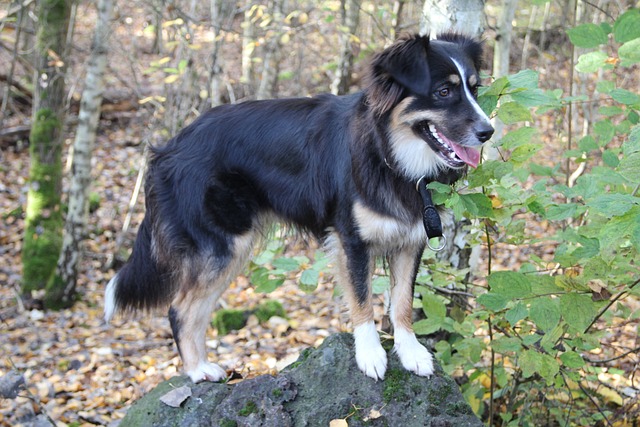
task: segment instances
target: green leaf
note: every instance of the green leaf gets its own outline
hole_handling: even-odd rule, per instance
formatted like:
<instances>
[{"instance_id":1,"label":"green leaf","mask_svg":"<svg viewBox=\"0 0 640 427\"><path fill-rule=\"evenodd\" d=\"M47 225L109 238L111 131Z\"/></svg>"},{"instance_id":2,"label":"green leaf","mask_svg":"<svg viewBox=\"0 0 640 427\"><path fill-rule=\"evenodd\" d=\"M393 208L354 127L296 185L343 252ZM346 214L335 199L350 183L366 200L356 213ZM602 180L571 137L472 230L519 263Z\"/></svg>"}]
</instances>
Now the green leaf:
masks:
<instances>
[{"instance_id":1,"label":"green leaf","mask_svg":"<svg viewBox=\"0 0 640 427\"><path fill-rule=\"evenodd\" d=\"M584 332L593 319L596 313L596 308L590 296L586 294L580 294L573 292L571 292L560 296L560 307L563 317L568 325L580 332Z\"/></svg>"},{"instance_id":2,"label":"green leaf","mask_svg":"<svg viewBox=\"0 0 640 427\"><path fill-rule=\"evenodd\" d=\"M598 25L591 23L582 24L567 30L567 33L571 41L575 46L583 48L593 48L603 44L607 43L608 39L606 32Z\"/></svg>"},{"instance_id":3,"label":"green leaf","mask_svg":"<svg viewBox=\"0 0 640 427\"><path fill-rule=\"evenodd\" d=\"M541 89L536 88L536 89L521 91L510 95L513 101L517 102L522 105L529 108L543 106L560 106L560 102L555 98L550 96Z\"/></svg>"},{"instance_id":4,"label":"green leaf","mask_svg":"<svg viewBox=\"0 0 640 427\"><path fill-rule=\"evenodd\" d=\"M623 104L628 105L632 105L640 103L640 96L635 93L631 92L627 90L618 88L611 91L610 94L614 100Z\"/></svg>"},{"instance_id":5,"label":"green leaf","mask_svg":"<svg viewBox=\"0 0 640 427\"><path fill-rule=\"evenodd\" d=\"M626 179L633 183L640 183L640 151L623 157L617 169L618 172Z\"/></svg>"},{"instance_id":6,"label":"green leaf","mask_svg":"<svg viewBox=\"0 0 640 427\"><path fill-rule=\"evenodd\" d=\"M516 163L523 163L527 161L543 148L542 144L532 143L528 143L520 146L513 150L511 154L511 160Z\"/></svg>"},{"instance_id":7,"label":"green leaf","mask_svg":"<svg viewBox=\"0 0 640 427\"><path fill-rule=\"evenodd\" d=\"M552 205L547 209L546 218L550 220L560 221L566 219L573 217L577 211L577 204L573 203L567 203L560 205Z\"/></svg>"},{"instance_id":8,"label":"green leaf","mask_svg":"<svg viewBox=\"0 0 640 427\"><path fill-rule=\"evenodd\" d=\"M505 296L492 293L486 293L481 295L477 298L477 302L485 307L490 310L496 312L503 310L506 306L509 301Z\"/></svg>"},{"instance_id":9,"label":"green leaf","mask_svg":"<svg viewBox=\"0 0 640 427\"><path fill-rule=\"evenodd\" d=\"M621 66L629 66L635 63L640 62L640 38L636 38L623 44L618 50L618 54L622 61Z\"/></svg>"},{"instance_id":10,"label":"green leaf","mask_svg":"<svg viewBox=\"0 0 640 427\"><path fill-rule=\"evenodd\" d=\"M627 141L624 142L622 147L623 149L623 153L628 156L633 153L640 151L640 126L636 124L631 130L628 137Z\"/></svg>"},{"instance_id":11,"label":"green leaf","mask_svg":"<svg viewBox=\"0 0 640 427\"><path fill-rule=\"evenodd\" d=\"M584 367L585 363L582 357L579 353L572 351L567 351L559 356L560 360L562 361L563 365L569 368L579 368Z\"/></svg>"},{"instance_id":12,"label":"green leaf","mask_svg":"<svg viewBox=\"0 0 640 427\"><path fill-rule=\"evenodd\" d=\"M640 9L630 9L618 18L614 24L613 29L615 40L620 43L624 43L634 39L640 38Z\"/></svg>"},{"instance_id":13,"label":"green leaf","mask_svg":"<svg viewBox=\"0 0 640 427\"><path fill-rule=\"evenodd\" d=\"M313 291L317 287L319 279L319 272L314 269L307 269L302 272L300 279L300 284L305 292Z\"/></svg>"},{"instance_id":14,"label":"green leaf","mask_svg":"<svg viewBox=\"0 0 640 427\"><path fill-rule=\"evenodd\" d=\"M602 194L587 203L588 206L597 212L609 218L616 216L621 216L625 214L636 205L640 204L640 199L629 194L623 194L616 193L612 194Z\"/></svg>"},{"instance_id":15,"label":"green leaf","mask_svg":"<svg viewBox=\"0 0 640 427\"><path fill-rule=\"evenodd\" d=\"M485 194L481 193L472 193L470 194L460 194L460 200L464 206L465 210L475 217L483 217L481 218L491 217L493 214L493 210L491 202L489 198Z\"/></svg>"},{"instance_id":16,"label":"green leaf","mask_svg":"<svg viewBox=\"0 0 640 427\"><path fill-rule=\"evenodd\" d=\"M534 89L538 88L539 78L539 74L535 71L530 69L526 69L518 72L518 73L508 76L508 79L511 87L515 88L519 88Z\"/></svg>"},{"instance_id":17,"label":"green leaf","mask_svg":"<svg viewBox=\"0 0 640 427\"><path fill-rule=\"evenodd\" d=\"M414 332L418 335L427 335L432 334L438 331L442 324L443 319L435 317L431 317L433 318L423 319L416 322L413 325Z\"/></svg>"},{"instance_id":18,"label":"green leaf","mask_svg":"<svg viewBox=\"0 0 640 427\"><path fill-rule=\"evenodd\" d=\"M385 292L386 290L390 289L390 281L388 276L376 276L372 281L372 285L373 293L376 294L381 294Z\"/></svg>"},{"instance_id":19,"label":"green leaf","mask_svg":"<svg viewBox=\"0 0 640 427\"><path fill-rule=\"evenodd\" d=\"M531 295L532 291L530 280L527 276L521 273L509 271L499 271L491 274L488 278L488 282L491 290L490 292L504 297L509 300L512 300L526 297Z\"/></svg>"},{"instance_id":20,"label":"green leaf","mask_svg":"<svg viewBox=\"0 0 640 427\"><path fill-rule=\"evenodd\" d=\"M597 71L604 66L608 57L606 53L600 51L596 51L583 54L579 57L578 62L575 67L577 71L585 73L592 73Z\"/></svg>"},{"instance_id":21,"label":"green leaf","mask_svg":"<svg viewBox=\"0 0 640 427\"><path fill-rule=\"evenodd\" d=\"M518 362L518 366L522 369L522 373L524 378L528 378L539 372L541 368L542 364L542 360L541 355L538 351L534 350L524 350L521 354Z\"/></svg>"},{"instance_id":22,"label":"green leaf","mask_svg":"<svg viewBox=\"0 0 640 427\"><path fill-rule=\"evenodd\" d=\"M502 336L495 339L491 342L491 345L494 350L499 353L514 352L518 352L522 347L521 342L518 338L514 337L506 337Z\"/></svg>"},{"instance_id":23,"label":"green leaf","mask_svg":"<svg viewBox=\"0 0 640 427\"><path fill-rule=\"evenodd\" d=\"M275 268L286 271L292 271L296 270L300 267L300 263L296 260L292 258L286 257L282 257L275 259L272 263Z\"/></svg>"},{"instance_id":24,"label":"green leaf","mask_svg":"<svg viewBox=\"0 0 640 427\"><path fill-rule=\"evenodd\" d=\"M530 112L527 108L520 104L516 102L508 102L501 105L498 111L498 117L506 124L513 124L517 122L524 121L531 121L532 117Z\"/></svg>"},{"instance_id":25,"label":"green leaf","mask_svg":"<svg viewBox=\"0 0 640 427\"><path fill-rule=\"evenodd\" d=\"M547 354L541 354L540 363L540 367L539 372L542 377L546 380L548 384L551 383L559 371L559 364L555 358Z\"/></svg>"},{"instance_id":26,"label":"green leaf","mask_svg":"<svg viewBox=\"0 0 640 427\"><path fill-rule=\"evenodd\" d=\"M528 314L528 310L525 304L519 301L515 306L506 312L505 317L506 319L511 325L513 328L517 322L527 317Z\"/></svg>"},{"instance_id":27,"label":"green leaf","mask_svg":"<svg viewBox=\"0 0 640 427\"><path fill-rule=\"evenodd\" d=\"M557 326L561 317L560 309L558 299L547 296L542 296L532 300L529 310L530 319L537 325L537 327L543 331L548 332Z\"/></svg>"},{"instance_id":28,"label":"green leaf","mask_svg":"<svg viewBox=\"0 0 640 427\"><path fill-rule=\"evenodd\" d=\"M529 143L538 130L532 127L525 126L509 132L503 136L500 142L501 146L506 149L511 150L527 143Z\"/></svg>"},{"instance_id":29,"label":"green leaf","mask_svg":"<svg viewBox=\"0 0 640 427\"><path fill-rule=\"evenodd\" d=\"M446 307L443 301L434 294L422 294L422 300L423 310L427 317L428 318L437 318L444 319L446 316Z\"/></svg>"},{"instance_id":30,"label":"green leaf","mask_svg":"<svg viewBox=\"0 0 640 427\"><path fill-rule=\"evenodd\" d=\"M488 95L478 96L478 103L483 112L488 116L491 116L495 110L498 104L499 96Z\"/></svg>"},{"instance_id":31,"label":"green leaf","mask_svg":"<svg viewBox=\"0 0 640 427\"><path fill-rule=\"evenodd\" d=\"M616 132L615 127L611 121L607 119L601 120L594 123L594 131L598 137L598 141L601 147L607 144L614 138Z\"/></svg>"},{"instance_id":32,"label":"green leaf","mask_svg":"<svg viewBox=\"0 0 640 427\"><path fill-rule=\"evenodd\" d=\"M509 79L505 76L497 79L487 88L482 88L479 94L479 98L486 96L492 96L497 97L501 96L506 88L509 84Z\"/></svg>"}]
</instances>

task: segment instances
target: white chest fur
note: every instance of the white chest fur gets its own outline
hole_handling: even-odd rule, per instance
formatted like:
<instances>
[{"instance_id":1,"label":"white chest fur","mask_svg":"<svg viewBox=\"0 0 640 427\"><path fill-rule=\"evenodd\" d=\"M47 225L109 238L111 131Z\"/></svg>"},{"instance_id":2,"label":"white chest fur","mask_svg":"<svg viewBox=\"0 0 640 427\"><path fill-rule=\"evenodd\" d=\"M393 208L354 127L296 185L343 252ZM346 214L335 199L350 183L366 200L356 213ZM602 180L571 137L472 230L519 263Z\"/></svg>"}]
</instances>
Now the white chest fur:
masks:
<instances>
[{"instance_id":1,"label":"white chest fur","mask_svg":"<svg viewBox=\"0 0 640 427\"><path fill-rule=\"evenodd\" d=\"M374 245L384 251L398 249L409 246L420 246L425 244L426 236L422 222L406 223L394 217L383 215L372 210L357 201L353 208L353 213L358 229L361 238L366 242Z\"/></svg>"}]
</instances>

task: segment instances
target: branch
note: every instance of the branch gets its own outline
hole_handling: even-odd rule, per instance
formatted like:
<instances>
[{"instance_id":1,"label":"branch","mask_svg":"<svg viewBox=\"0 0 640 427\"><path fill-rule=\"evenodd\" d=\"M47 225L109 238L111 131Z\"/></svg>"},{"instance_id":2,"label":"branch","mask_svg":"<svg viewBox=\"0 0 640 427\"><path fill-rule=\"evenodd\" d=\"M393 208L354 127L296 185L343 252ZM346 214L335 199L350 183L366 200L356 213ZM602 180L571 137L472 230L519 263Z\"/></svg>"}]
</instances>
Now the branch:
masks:
<instances>
[{"instance_id":1,"label":"branch","mask_svg":"<svg viewBox=\"0 0 640 427\"><path fill-rule=\"evenodd\" d=\"M601 310L595 317L585 330L584 333L586 334L595 324L599 319L601 317L606 313L611 306L623 296L640 283L640 278L633 283L627 289L620 292L614 297L610 301L606 306L601 309Z\"/></svg>"}]
</instances>

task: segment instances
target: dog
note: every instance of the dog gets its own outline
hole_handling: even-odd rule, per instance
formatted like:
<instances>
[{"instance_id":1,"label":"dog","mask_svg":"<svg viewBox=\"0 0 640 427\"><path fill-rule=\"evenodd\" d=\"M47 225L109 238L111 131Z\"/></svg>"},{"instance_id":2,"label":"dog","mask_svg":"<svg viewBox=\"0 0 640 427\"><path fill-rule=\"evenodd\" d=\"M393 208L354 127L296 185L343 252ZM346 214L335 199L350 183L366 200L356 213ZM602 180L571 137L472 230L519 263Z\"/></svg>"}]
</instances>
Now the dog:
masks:
<instances>
[{"instance_id":1,"label":"dog","mask_svg":"<svg viewBox=\"0 0 640 427\"><path fill-rule=\"evenodd\" d=\"M419 343L412 329L412 306L414 283L427 240L421 217L423 205L415 183L421 179L450 183L461 177L469 166L478 166L480 146L491 138L493 129L488 118L476 101L483 44L475 38L448 32L432 40L427 36L404 36L370 60L363 91L350 95L254 101L216 107L203 114L161 147L153 147L145 182L146 211L129 260L106 286L105 317L107 321L118 311L130 312L168 306L169 323L187 374L194 382L223 380L227 375L220 366L208 362L204 336L216 301L245 264L260 237L274 220L284 222L327 243L334 251L338 274L349 306L354 333L356 363L363 373L376 380L384 378L388 360L374 323L371 279L375 257L384 257L388 263L391 285L389 316L394 330L394 349L405 369L423 377L433 374L432 353Z\"/></svg>"}]
</instances>

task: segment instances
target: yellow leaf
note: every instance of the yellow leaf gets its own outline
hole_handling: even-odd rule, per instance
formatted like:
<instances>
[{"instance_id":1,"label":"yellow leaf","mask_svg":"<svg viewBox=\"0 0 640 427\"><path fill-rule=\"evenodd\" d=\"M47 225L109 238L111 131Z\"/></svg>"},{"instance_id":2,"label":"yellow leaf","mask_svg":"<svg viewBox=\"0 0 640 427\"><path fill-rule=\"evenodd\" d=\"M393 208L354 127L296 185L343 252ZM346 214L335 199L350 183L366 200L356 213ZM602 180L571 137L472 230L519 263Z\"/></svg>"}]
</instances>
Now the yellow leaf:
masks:
<instances>
[{"instance_id":1,"label":"yellow leaf","mask_svg":"<svg viewBox=\"0 0 640 427\"><path fill-rule=\"evenodd\" d=\"M170 84L178 80L179 76L180 75L174 74L172 75L170 75L165 78L164 81L166 84Z\"/></svg>"},{"instance_id":2,"label":"yellow leaf","mask_svg":"<svg viewBox=\"0 0 640 427\"><path fill-rule=\"evenodd\" d=\"M335 419L330 421L329 427L348 427L348 423L347 423L346 419Z\"/></svg>"},{"instance_id":3,"label":"yellow leaf","mask_svg":"<svg viewBox=\"0 0 640 427\"><path fill-rule=\"evenodd\" d=\"M603 398L605 402L609 404L612 403L618 406L623 406L623 400L621 396L615 391L609 388L605 387L601 387L598 392Z\"/></svg>"}]
</instances>

